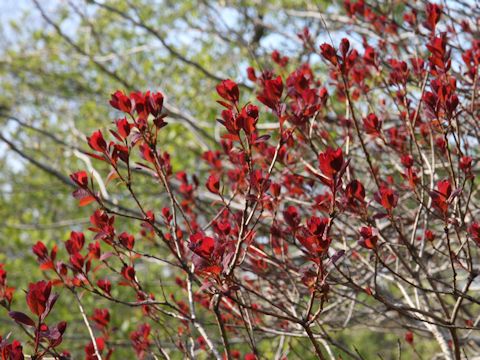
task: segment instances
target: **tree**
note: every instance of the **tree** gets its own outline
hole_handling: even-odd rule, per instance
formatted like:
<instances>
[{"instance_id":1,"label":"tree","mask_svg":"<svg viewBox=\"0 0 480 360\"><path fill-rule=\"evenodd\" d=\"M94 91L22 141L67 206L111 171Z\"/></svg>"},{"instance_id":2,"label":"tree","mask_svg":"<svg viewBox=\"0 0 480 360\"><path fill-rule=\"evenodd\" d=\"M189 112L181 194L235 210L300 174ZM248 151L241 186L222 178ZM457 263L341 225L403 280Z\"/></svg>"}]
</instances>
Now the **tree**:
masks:
<instances>
[{"instance_id":1,"label":"tree","mask_svg":"<svg viewBox=\"0 0 480 360\"><path fill-rule=\"evenodd\" d=\"M295 33L292 22L275 11L292 6L286 2L261 5L249 3L224 6L211 2L122 1L108 2L109 8L90 2L38 2L38 7L32 1L20 1L28 10L22 17L15 20L2 38L0 72L2 87L0 116L4 125L1 134L2 182L0 237L2 241L0 262L7 262L6 269L23 268L23 272L10 272L10 281L19 289L27 288L30 280L23 275L31 272L32 278L41 276L29 248L40 239L49 246L60 245L69 237L69 226L79 231L89 220L89 211L79 208L71 197L73 185L67 175L79 168L94 169L85 153L89 150L84 135L99 127L106 128L114 116L106 100L109 94L119 88L126 90L161 89L168 95L169 125L162 134L168 141L174 167L195 166L197 155L214 144L216 108L213 101L216 83L226 77L247 79L243 69L247 62L262 61L270 56L274 37L279 37L280 29L290 27L291 38ZM68 302L61 297L54 313L74 326L81 320L78 313L70 311ZM148 196L153 208L159 208L164 201L163 195L146 187L141 192ZM259 20L261 12L270 13L267 17L269 30L260 37L263 22ZM7 334L11 329L9 322L0 324L0 334ZM133 326L117 325L126 337ZM85 299L84 307L91 309L90 299ZM166 46L162 43L163 35L167 41ZM10 13L0 11L0 17ZM205 69L216 76L207 75Z\"/></svg>"},{"instance_id":2,"label":"tree","mask_svg":"<svg viewBox=\"0 0 480 360\"><path fill-rule=\"evenodd\" d=\"M115 327L109 322L115 311L142 312L143 321L129 336L137 357L170 356L229 358L335 357L363 358L382 351L390 357L396 352L395 339L402 335L409 351L419 356L439 353L442 357L458 359L479 352L475 336L478 326L477 258L480 235L475 177L478 170L478 113L477 86L479 54L478 28L465 17L468 3L449 8L429 3L416 7L409 3L371 5L361 1L344 3L346 17L316 10L284 10L290 16L315 19L331 37L321 44L307 27L297 34L301 44L298 61L274 49L268 61L245 68L245 81L224 79L181 54L175 55L164 38L135 12L94 1L94 6L134 24L155 37L181 63L187 63L216 84L216 116L221 134L213 137L163 98L169 91L130 91L128 68L111 70L87 53L38 5L44 18L68 44L125 89L114 92L109 103L116 111L108 131L96 130L86 138L91 151L81 151L90 168L73 172L64 182L75 185L74 197L81 206L93 207L88 234L73 230L63 249L37 242L32 249L49 280L30 284L27 293L28 314L11 306L11 290L2 271L4 304L12 316L34 339L30 354L58 354L67 325L62 321L47 329L43 323L56 301L50 286L59 285L79 309L90 341L84 348L88 359L115 356ZM183 157L184 145L177 140L172 151L168 137L169 122L177 117L188 123L204 148L192 157L195 166L187 168L188 159L175 163L175 156ZM346 337L357 329L368 335L380 333L391 349L370 348L371 353L363 355L355 338ZM258 42L265 35L268 5L253 23L252 38ZM115 304L111 310L98 306L88 315L82 302L89 298ZM18 342L2 342L3 352L17 355L22 350ZM32 164L62 179L62 175L31 157ZM350 39L335 36L336 28L353 31ZM199 89L186 82L184 92ZM54 131L44 135L65 141ZM234 31L218 31L217 35L229 36ZM206 98L199 108L209 109Z\"/></svg>"}]
</instances>

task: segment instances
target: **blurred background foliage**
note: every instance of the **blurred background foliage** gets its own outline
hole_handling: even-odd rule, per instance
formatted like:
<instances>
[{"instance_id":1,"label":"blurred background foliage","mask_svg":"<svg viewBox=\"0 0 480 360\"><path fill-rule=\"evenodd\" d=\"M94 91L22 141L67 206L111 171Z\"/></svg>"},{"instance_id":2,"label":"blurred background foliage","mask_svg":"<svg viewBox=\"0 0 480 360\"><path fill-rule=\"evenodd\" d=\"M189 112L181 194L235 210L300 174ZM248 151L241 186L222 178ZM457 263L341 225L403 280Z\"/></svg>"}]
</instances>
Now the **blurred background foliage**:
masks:
<instances>
[{"instance_id":1,"label":"blurred background foliage","mask_svg":"<svg viewBox=\"0 0 480 360\"><path fill-rule=\"evenodd\" d=\"M98 162L92 163L83 152L89 150L84 137L99 128L105 130L118 115L108 105L109 95L118 89L126 91L141 90L163 91L167 98L170 125L162 132L164 149L171 154L174 172L185 169L191 174L199 169L198 154L214 145L219 135L215 120L220 112L214 87L221 79L231 78L241 83L244 93L252 87L246 77L246 67L251 66L260 69L273 67L269 54L275 49L290 57L290 69L307 60L296 34L307 26L315 39L327 39L320 20L296 16L296 11L308 10L341 13L343 7L330 1L272 0L213 1L207 0L15 0L6 0L3 6L7 8L0 17L0 123L0 263L5 263L11 285L18 287L13 306L24 306L23 291L29 282L43 277L31 252L31 246L40 239L50 247L57 243L61 253L71 230L86 231L92 207L80 208L71 196L72 189L67 175L79 169L96 170L105 178L106 172ZM85 304L90 314L94 307L109 306L116 331L114 359L124 359L133 356L129 347L128 334L141 320L141 312L123 309L116 311L115 307L98 299L86 298ZM376 358L377 351L388 358L395 353L399 335L386 336L352 330L342 333L342 340L355 342L357 350L368 358ZM63 290L54 317L68 320L67 347L81 354L88 338L77 310L72 305L71 295ZM137 187L150 208L160 210L164 201L159 190L146 185L140 178ZM143 270L153 286L166 276L162 267L146 264ZM106 187L111 200L127 207L131 205L124 195L116 193L113 181ZM0 334L4 334L14 327L4 308L0 312ZM157 329L157 337L168 344L168 333L176 331L176 324ZM267 359L276 346L266 339L259 345ZM291 357L302 358L302 347L309 344L295 339L298 343ZM138 234L138 227L122 224L125 229ZM249 90L244 100L254 100L253 92Z\"/></svg>"}]
</instances>

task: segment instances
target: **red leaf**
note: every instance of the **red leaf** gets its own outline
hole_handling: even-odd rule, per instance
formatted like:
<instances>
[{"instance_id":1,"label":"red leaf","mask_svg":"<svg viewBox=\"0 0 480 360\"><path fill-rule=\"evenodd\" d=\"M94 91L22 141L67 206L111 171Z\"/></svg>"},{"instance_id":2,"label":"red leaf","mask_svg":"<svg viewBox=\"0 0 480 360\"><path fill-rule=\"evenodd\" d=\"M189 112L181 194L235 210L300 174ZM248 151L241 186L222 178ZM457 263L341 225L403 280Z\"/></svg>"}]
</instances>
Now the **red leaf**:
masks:
<instances>
[{"instance_id":1,"label":"red leaf","mask_svg":"<svg viewBox=\"0 0 480 360\"><path fill-rule=\"evenodd\" d=\"M96 130L90 137L87 137L89 146L94 150L100 152L105 152L107 148L107 145L100 130Z\"/></svg>"},{"instance_id":2,"label":"red leaf","mask_svg":"<svg viewBox=\"0 0 480 360\"><path fill-rule=\"evenodd\" d=\"M410 344L413 344L414 340L414 336L412 332L411 331L407 331L405 334L405 341Z\"/></svg>"},{"instance_id":3,"label":"red leaf","mask_svg":"<svg viewBox=\"0 0 480 360\"><path fill-rule=\"evenodd\" d=\"M190 236L190 242L189 247L193 252L202 257L209 258L211 255L215 247L215 240L210 237L206 237L199 233Z\"/></svg>"},{"instance_id":4,"label":"red leaf","mask_svg":"<svg viewBox=\"0 0 480 360\"><path fill-rule=\"evenodd\" d=\"M46 307L48 299L50 295L51 289L51 283L44 281L40 281L36 283L30 283L26 298L27 304L32 312L37 315L41 315L44 311Z\"/></svg>"},{"instance_id":5,"label":"red leaf","mask_svg":"<svg viewBox=\"0 0 480 360\"><path fill-rule=\"evenodd\" d=\"M220 187L220 183L218 177L215 175L211 175L208 179L206 185L207 189L211 192L218 195Z\"/></svg>"},{"instance_id":6,"label":"red leaf","mask_svg":"<svg viewBox=\"0 0 480 360\"><path fill-rule=\"evenodd\" d=\"M88 176L86 172L84 171L79 171L70 175L70 177L76 184L82 188L84 188L88 187Z\"/></svg>"},{"instance_id":7,"label":"red leaf","mask_svg":"<svg viewBox=\"0 0 480 360\"><path fill-rule=\"evenodd\" d=\"M96 200L95 197L91 196L89 196L82 198L79 202L79 206L81 207L86 206L91 203L95 201Z\"/></svg>"},{"instance_id":8,"label":"red leaf","mask_svg":"<svg viewBox=\"0 0 480 360\"><path fill-rule=\"evenodd\" d=\"M216 88L218 94L224 99L231 102L238 102L239 98L239 89L237 84L233 81L229 79L226 79L221 82Z\"/></svg>"},{"instance_id":9,"label":"red leaf","mask_svg":"<svg viewBox=\"0 0 480 360\"><path fill-rule=\"evenodd\" d=\"M29 316L22 312L13 311L9 311L9 316L17 322L21 323L25 325L34 327L35 326L35 322Z\"/></svg>"}]
</instances>

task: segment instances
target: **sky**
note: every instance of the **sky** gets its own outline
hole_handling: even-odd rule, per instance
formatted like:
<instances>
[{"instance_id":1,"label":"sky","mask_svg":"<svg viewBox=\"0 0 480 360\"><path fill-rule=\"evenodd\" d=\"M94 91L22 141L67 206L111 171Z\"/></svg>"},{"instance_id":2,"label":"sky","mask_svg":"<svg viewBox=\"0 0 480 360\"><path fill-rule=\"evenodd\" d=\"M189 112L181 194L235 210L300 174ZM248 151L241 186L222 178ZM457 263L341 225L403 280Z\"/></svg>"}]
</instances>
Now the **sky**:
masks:
<instances>
[{"instance_id":1,"label":"sky","mask_svg":"<svg viewBox=\"0 0 480 360\"><path fill-rule=\"evenodd\" d=\"M3 22L17 17L21 14L22 10L28 9L29 4L29 0L0 0L0 20Z\"/></svg>"}]
</instances>

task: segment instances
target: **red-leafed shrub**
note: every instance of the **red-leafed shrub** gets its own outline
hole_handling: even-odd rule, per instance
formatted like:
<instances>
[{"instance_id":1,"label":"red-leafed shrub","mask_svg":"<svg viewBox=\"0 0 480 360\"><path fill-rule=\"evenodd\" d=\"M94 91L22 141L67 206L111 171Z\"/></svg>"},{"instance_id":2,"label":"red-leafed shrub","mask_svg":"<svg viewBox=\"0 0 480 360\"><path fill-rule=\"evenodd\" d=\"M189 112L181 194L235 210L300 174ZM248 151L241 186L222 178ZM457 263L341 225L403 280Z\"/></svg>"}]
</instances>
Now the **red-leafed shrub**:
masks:
<instances>
[{"instance_id":1,"label":"red-leafed shrub","mask_svg":"<svg viewBox=\"0 0 480 360\"><path fill-rule=\"evenodd\" d=\"M342 354L342 358L360 358L354 346L341 336L342 331L374 328L378 332L395 333L414 349L426 337L447 358L459 358L480 351L472 333L478 331L480 218L477 185L480 112L478 107L480 47L477 30L461 32L457 18L441 21L449 11L441 6L428 3L422 13L405 5L403 22L360 0L344 2L352 23L379 35L375 40L364 38L362 43L344 38L317 45L307 29L298 35L312 61L293 66L294 59L273 51L269 68L248 67L248 85L227 78L217 85L217 115L222 131L219 142L199 157L198 171L175 168L160 134L168 129L169 114L164 109L164 96L159 92L115 92L109 101L119 117L107 131L96 130L87 139L93 161L108 166L105 178L122 195L116 203L104 198L94 177L83 169L69 176L78 188L73 194L82 206L92 206L91 224L86 233L72 231L62 256L39 241L32 249L49 280L32 283L25 294L29 313L10 311L10 316L25 328L34 341L34 357L61 356L57 351L67 324L47 325L46 320L56 301L52 284L67 289L62 293L82 308L81 297L91 297L141 311L143 318L129 337L137 358L145 359L177 352L191 359L204 352L209 359L263 359L261 341L278 342L280 358L288 341L303 341L305 357ZM90 340L83 345L87 360L114 356L112 313L106 308L96 308L92 314L82 315ZM164 200L164 208L150 208L135 186L138 181L147 182ZM21 359L22 348L18 342L0 341L3 359ZM0 267L0 302L10 310L13 289L7 286L5 271ZM164 286L165 279L148 280L149 268L162 265L167 278L176 279ZM416 38L406 41L401 34L413 28ZM133 222L139 234L126 232L124 224ZM159 339L157 330L166 328L171 339Z\"/></svg>"}]
</instances>

